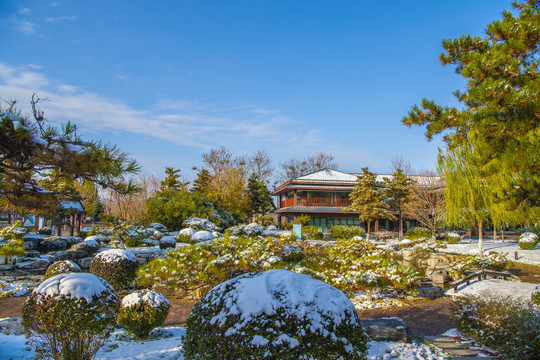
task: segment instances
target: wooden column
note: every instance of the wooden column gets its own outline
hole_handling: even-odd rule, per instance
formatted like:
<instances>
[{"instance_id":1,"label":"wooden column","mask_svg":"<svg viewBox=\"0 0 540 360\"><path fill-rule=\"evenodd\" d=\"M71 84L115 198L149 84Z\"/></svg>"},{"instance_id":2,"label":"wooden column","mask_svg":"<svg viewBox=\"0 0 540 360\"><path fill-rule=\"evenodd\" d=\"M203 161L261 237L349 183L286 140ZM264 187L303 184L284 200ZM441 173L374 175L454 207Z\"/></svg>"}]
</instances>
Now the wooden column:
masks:
<instances>
[{"instance_id":1,"label":"wooden column","mask_svg":"<svg viewBox=\"0 0 540 360\"><path fill-rule=\"evenodd\" d=\"M374 228L374 232L378 232L379 230L379 220L377 219L376 218Z\"/></svg>"}]
</instances>

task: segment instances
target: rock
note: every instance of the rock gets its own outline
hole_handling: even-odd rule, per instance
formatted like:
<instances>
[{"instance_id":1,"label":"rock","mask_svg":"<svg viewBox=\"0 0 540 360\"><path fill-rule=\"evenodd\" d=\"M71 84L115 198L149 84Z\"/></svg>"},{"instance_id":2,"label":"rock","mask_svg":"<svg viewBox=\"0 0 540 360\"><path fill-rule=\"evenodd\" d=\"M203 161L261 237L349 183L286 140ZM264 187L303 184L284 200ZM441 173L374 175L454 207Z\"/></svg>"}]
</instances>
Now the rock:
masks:
<instances>
[{"instance_id":1,"label":"rock","mask_svg":"<svg viewBox=\"0 0 540 360\"><path fill-rule=\"evenodd\" d=\"M410 342L412 339L412 335L409 326L399 318L382 318L380 319L375 319L361 320L362 326L368 335L370 341L382 341L405 342Z\"/></svg>"},{"instance_id":2,"label":"rock","mask_svg":"<svg viewBox=\"0 0 540 360\"><path fill-rule=\"evenodd\" d=\"M414 250L407 248L402 250L403 261L412 262L415 260L413 254L414 256Z\"/></svg>"},{"instance_id":3,"label":"rock","mask_svg":"<svg viewBox=\"0 0 540 360\"><path fill-rule=\"evenodd\" d=\"M63 236L62 239L65 240L68 245L72 245L83 241L83 239L82 237L72 236Z\"/></svg>"},{"instance_id":4,"label":"rock","mask_svg":"<svg viewBox=\"0 0 540 360\"><path fill-rule=\"evenodd\" d=\"M70 252L66 251L58 251L47 254L50 256L51 262L53 262L65 260L69 260L71 259L71 255Z\"/></svg>"},{"instance_id":5,"label":"rock","mask_svg":"<svg viewBox=\"0 0 540 360\"><path fill-rule=\"evenodd\" d=\"M39 244L46 238L50 236L48 235L43 235L34 233L30 233L23 236L23 240L25 247L26 250L33 250L39 248Z\"/></svg>"},{"instance_id":6,"label":"rock","mask_svg":"<svg viewBox=\"0 0 540 360\"><path fill-rule=\"evenodd\" d=\"M22 325L22 317L18 317L14 318L9 318L1 319L0 322L0 333L2 333L6 335L23 335L24 333L24 329Z\"/></svg>"},{"instance_id":7,"label":"rock","mask_svg":"<svg viewBox=\"0 0 540 360\"><path fill-rule=\"evenodd\" d=\"M444 296L444 292L442 288L438 286L429 285L427 286L421 286L416 288L417 295L416 293L415 297L418 297L428 299L433 299Z\"/></svg>"},{"instance_id":8,"label":"rock","mask_svg":"<svg viewBox=\"0 0 540 360\"><path fill-rule=\"evenodd\" d=\"M47 267L51 264L50 263L49 261L42 258L24 258L19 261L15 264L15 268L21 270L33 272L46 271Z\"/></svg>"},{"instance_id":9,"label":"rock","mask_svg":"<svg viewBox=\"0 0 540 360\"><path fill-rule=\"evenodd\" d=\"M93 257L86 257L78 260L78 262L79 266L83 269L88 269L90 266L90 262L92 261Z\"/></svg>"},{"instance_id":10,"label":"rock","mask_svg":"<svg viewBox=\"0 0 540 360\"><path fill-rule=\"evenodd\" d=\"M54 251L62 251L66 250L68 246L66 241L63 238L59 237L48 237L39 243L39 249L47 252Z\"/></svg>"},{"instance_id":11,"label":"rock","mask_svg":"<svg viewBox=\"0 0 540 360\"><path fill-rule=\"evenodd\" d=\"M427 269L426 272L426 276L430 278L436 285L443 285L447 282L451 281L451 279L448 273L449 272L445 270Z\"/></svg>"},{"instance_id":12,"label":"rock","mask_svg":"<svg viewBox=\"0 0 540 360\"><path fill-rule=\"evenodd\" d=\"M69 260L71 260L75 261L83 258L88 257L88 253L86 251L80 250L70 250L66 251L70 254Z\"/></svg>"},{"instance_id":13,"label":"rock","mask_svg":"<svg viewBox=\"0 0 540 360\"><path fill-rule=\"evenodd\" d=\"M26 253L26 257L29 257L36 258L40 256L40 252L36 250L27 250Z\"/></svg>"}]
</instances>

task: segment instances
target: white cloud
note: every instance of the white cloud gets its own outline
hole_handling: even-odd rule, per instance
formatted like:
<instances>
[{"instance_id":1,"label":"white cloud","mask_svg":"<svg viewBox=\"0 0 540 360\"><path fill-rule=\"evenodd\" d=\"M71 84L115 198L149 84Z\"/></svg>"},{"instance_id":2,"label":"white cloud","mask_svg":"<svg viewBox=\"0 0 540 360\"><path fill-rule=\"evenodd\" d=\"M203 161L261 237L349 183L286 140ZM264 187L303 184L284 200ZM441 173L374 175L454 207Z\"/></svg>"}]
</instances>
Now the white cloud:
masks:
<instances>
[{"instance_id":1,"label":"white cloud","mask_svg":"<svg viewBox=\"0 0 540 360\"><path fill-rule=\"evenodd\" d=\"M27 20L20 20L18 24L17 23L17 28L21 31L30 34L35 33L37 28L39 27L38 25Z\"/></svg>"},{"instance_id":2,"label":"white cloud","mask_svg":"<svg viewBox=\"0 0 540 360\"><path fill-rule=\"evenodd\" d=\"M45 18L45 21L50 22L70 21L77 19L77 15L72 15L74 16L67 16L53 17L49 17Z\"/></svg>"},{"instance_id":3,"label":"white cloud","mask_svg":"<svg viewBox=\"0 0 540 360\"><path fill-rule=\"evenodd\" d=\"M18 13L20 14L27 15L31 13L31 10L28 8L19 8Z\"/></svg>"},{"instance_id":4,"label":"white cloud","mask_svg":"<svg viewBox=\"0 0 540 360\"><path fill-rule=\"evenodd\" d=\"M35 91L40 97L50 100L39 104L48 119L63 122L70 120L77 124L85 133L126 132L142 136L147 136L183 146L199 148L205 151L212 147L224 146L239 154L252 153L261 149L272 149L272 153L277 155L276 163L293 157L301 158L308 154L322 151L334 154L339 162L353 163L351 158L357 158L356 163L362 163L362 158L371 163L375 162L373 155L332 142L324 138L324 134L304 123L294 120L275 111L248 104L244 104L223 108L198 102L161 99L150 109L135 109L119 99L106 98L98 94L85 91L75 86L56 80L47 78L43 73L33 71L37 66L23 66L15 67L0 63L0 99L7 100L13 99L18 100L24 112L29 112L29 101Z\"/></svg>"}]
</instances>

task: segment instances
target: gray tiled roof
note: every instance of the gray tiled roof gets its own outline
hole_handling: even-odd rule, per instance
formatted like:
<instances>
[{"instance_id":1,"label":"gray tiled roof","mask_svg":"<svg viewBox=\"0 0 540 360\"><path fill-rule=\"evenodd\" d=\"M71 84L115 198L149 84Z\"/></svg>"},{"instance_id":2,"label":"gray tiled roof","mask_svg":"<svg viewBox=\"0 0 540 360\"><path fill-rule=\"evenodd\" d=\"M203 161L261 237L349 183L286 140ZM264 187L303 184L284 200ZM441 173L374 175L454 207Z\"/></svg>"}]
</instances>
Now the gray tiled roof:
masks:
<instances>
[{"instance_id":1,"label":"gray tiled roof","mask_svg":"<svg viewBox=\"0 0 540 360\"><path fill-rule=\"evenodd\" d=\"M274 210L274 212L280 211L295 212L343 212L341 207L316 206L292 206L288 207L281 208Z\"/></svg>"}]
</instances>

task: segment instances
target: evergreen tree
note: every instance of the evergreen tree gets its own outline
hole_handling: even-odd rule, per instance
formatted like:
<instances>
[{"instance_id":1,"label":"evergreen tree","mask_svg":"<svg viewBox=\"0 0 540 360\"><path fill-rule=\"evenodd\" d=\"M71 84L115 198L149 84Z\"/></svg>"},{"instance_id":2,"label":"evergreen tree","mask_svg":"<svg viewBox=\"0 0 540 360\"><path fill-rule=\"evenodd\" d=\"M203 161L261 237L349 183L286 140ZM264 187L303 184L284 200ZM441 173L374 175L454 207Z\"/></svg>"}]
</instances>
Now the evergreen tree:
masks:
<instances>
[{"instance_id":1,"label":"evergreen tree","mask_svg":"<svg viewBox=\"0 0 540 360\"><path fill-rule=\"evenodd\" d=\"M480 178L489 179L492 194L496 201L508 203L507 209L516 209L533 220L539 216L540 198L540 93L539 88L540 0L530 0L512 3L517 15L505 10L502 19L488 24L483 37L462 36L458 39L443 41L444 52L439 56L443 65L456 65L456 72L467 80L465 91L456 91L455 95L463 106L457 107L443 107L423 98L421 106L415 106L403 120L406 125L426 125L426 137L430 140L436 134L445 133L444 137L450 152L468 142L473 144L475 155L467 165L477 167Z\"/></svg>"},{"instance_id":2,"label":"evergreen tree","mask_svg":"<svg viewBox=\"0 0 540 360\"><path fill-rule=\"evenodd\" d=\"M247 184L248 210L248 217L252 218L255 214L264 215L270 210L274 207L270 192L267 187L264 181L260 180L254 172L249 178Z\"/></svg>"},{"instance_id":3,"label":"evergreen tree","mask_svg":"<svg viewBox=\"0 0 540 360\"><path fill-rule=\"evenodd\" d=\"M33 209L42 209L48 203L52 209L56 206L58 198L67 194L66 190L58 188L45 191L40 184L52 170L57 171L63 181L86 180L114 190L125 193L137 190L129 181L125 181L124 176L138 172L139 166L135 161L131 160L115 146L94 141L83 141L77 134L76 126L69 122L61 127L55 127L49 124L37 106L39 99L33 96L32 101L33 117L23 116L15 108L14 101L5 110L0 109L0 207L8 203L14 206L20 206Z\"/></svg>"},{"instance_id":4,"label":"evergreen tree","mask_svg":"<svg viewBox=\"0 0 540 360\"><path fill-rule=\"evenodd\" d=\"M197 179L193 182L193 186L191 190L191 192L206 193L208 192L209 186L211 179L209 171L206 169L201 169L198 173L197 175Z\"/></svg>"},{"instance_id":5,"label":"evergreen tree","mask_svg":"<svg viewBox=\"0 0 540 360\"><path fill-rule=\"evenodd\" d=\"M165 172L166 176L164 180L160 183L160 191L178 191L183 190L187 186L187 182L183 182L181 181L180 169L175 170L171 167L166 167Z\"/></svg>"},{"instance_id":6,"label":"evergreen tree","mask_svg":"<svg viewBox=\"0 0 540 360\"><path fill-rule=\"evenodd\" d=\"M350 206L344 208L344 211L349 212L359 212L359 221L367 223L367 238L369 241L370 233L370 228L371 222L377 219L390 219L395 218L389 213L387 204L383 200L382 192L376 187L376 175L369 171L367 167L362 168L363 173L357 177L357 181L349 197L352 202Z\"/></svg>"},{"instance_id":7,"label":"evergreen tree","mask_svg":"<svg viewBox=\"0 0 540 360\"><path fill-rule=\"evenodd\" d=\"M403 227L402 216L404 208L410 197L413 189L412 184L412 180L408 177L406 175L403 170L398 168L394 173L391 178L385 178L385 187L383 191L383 195L390 210L398 213L399 238L403 237Z\"/></svg>"}]
</instances>

